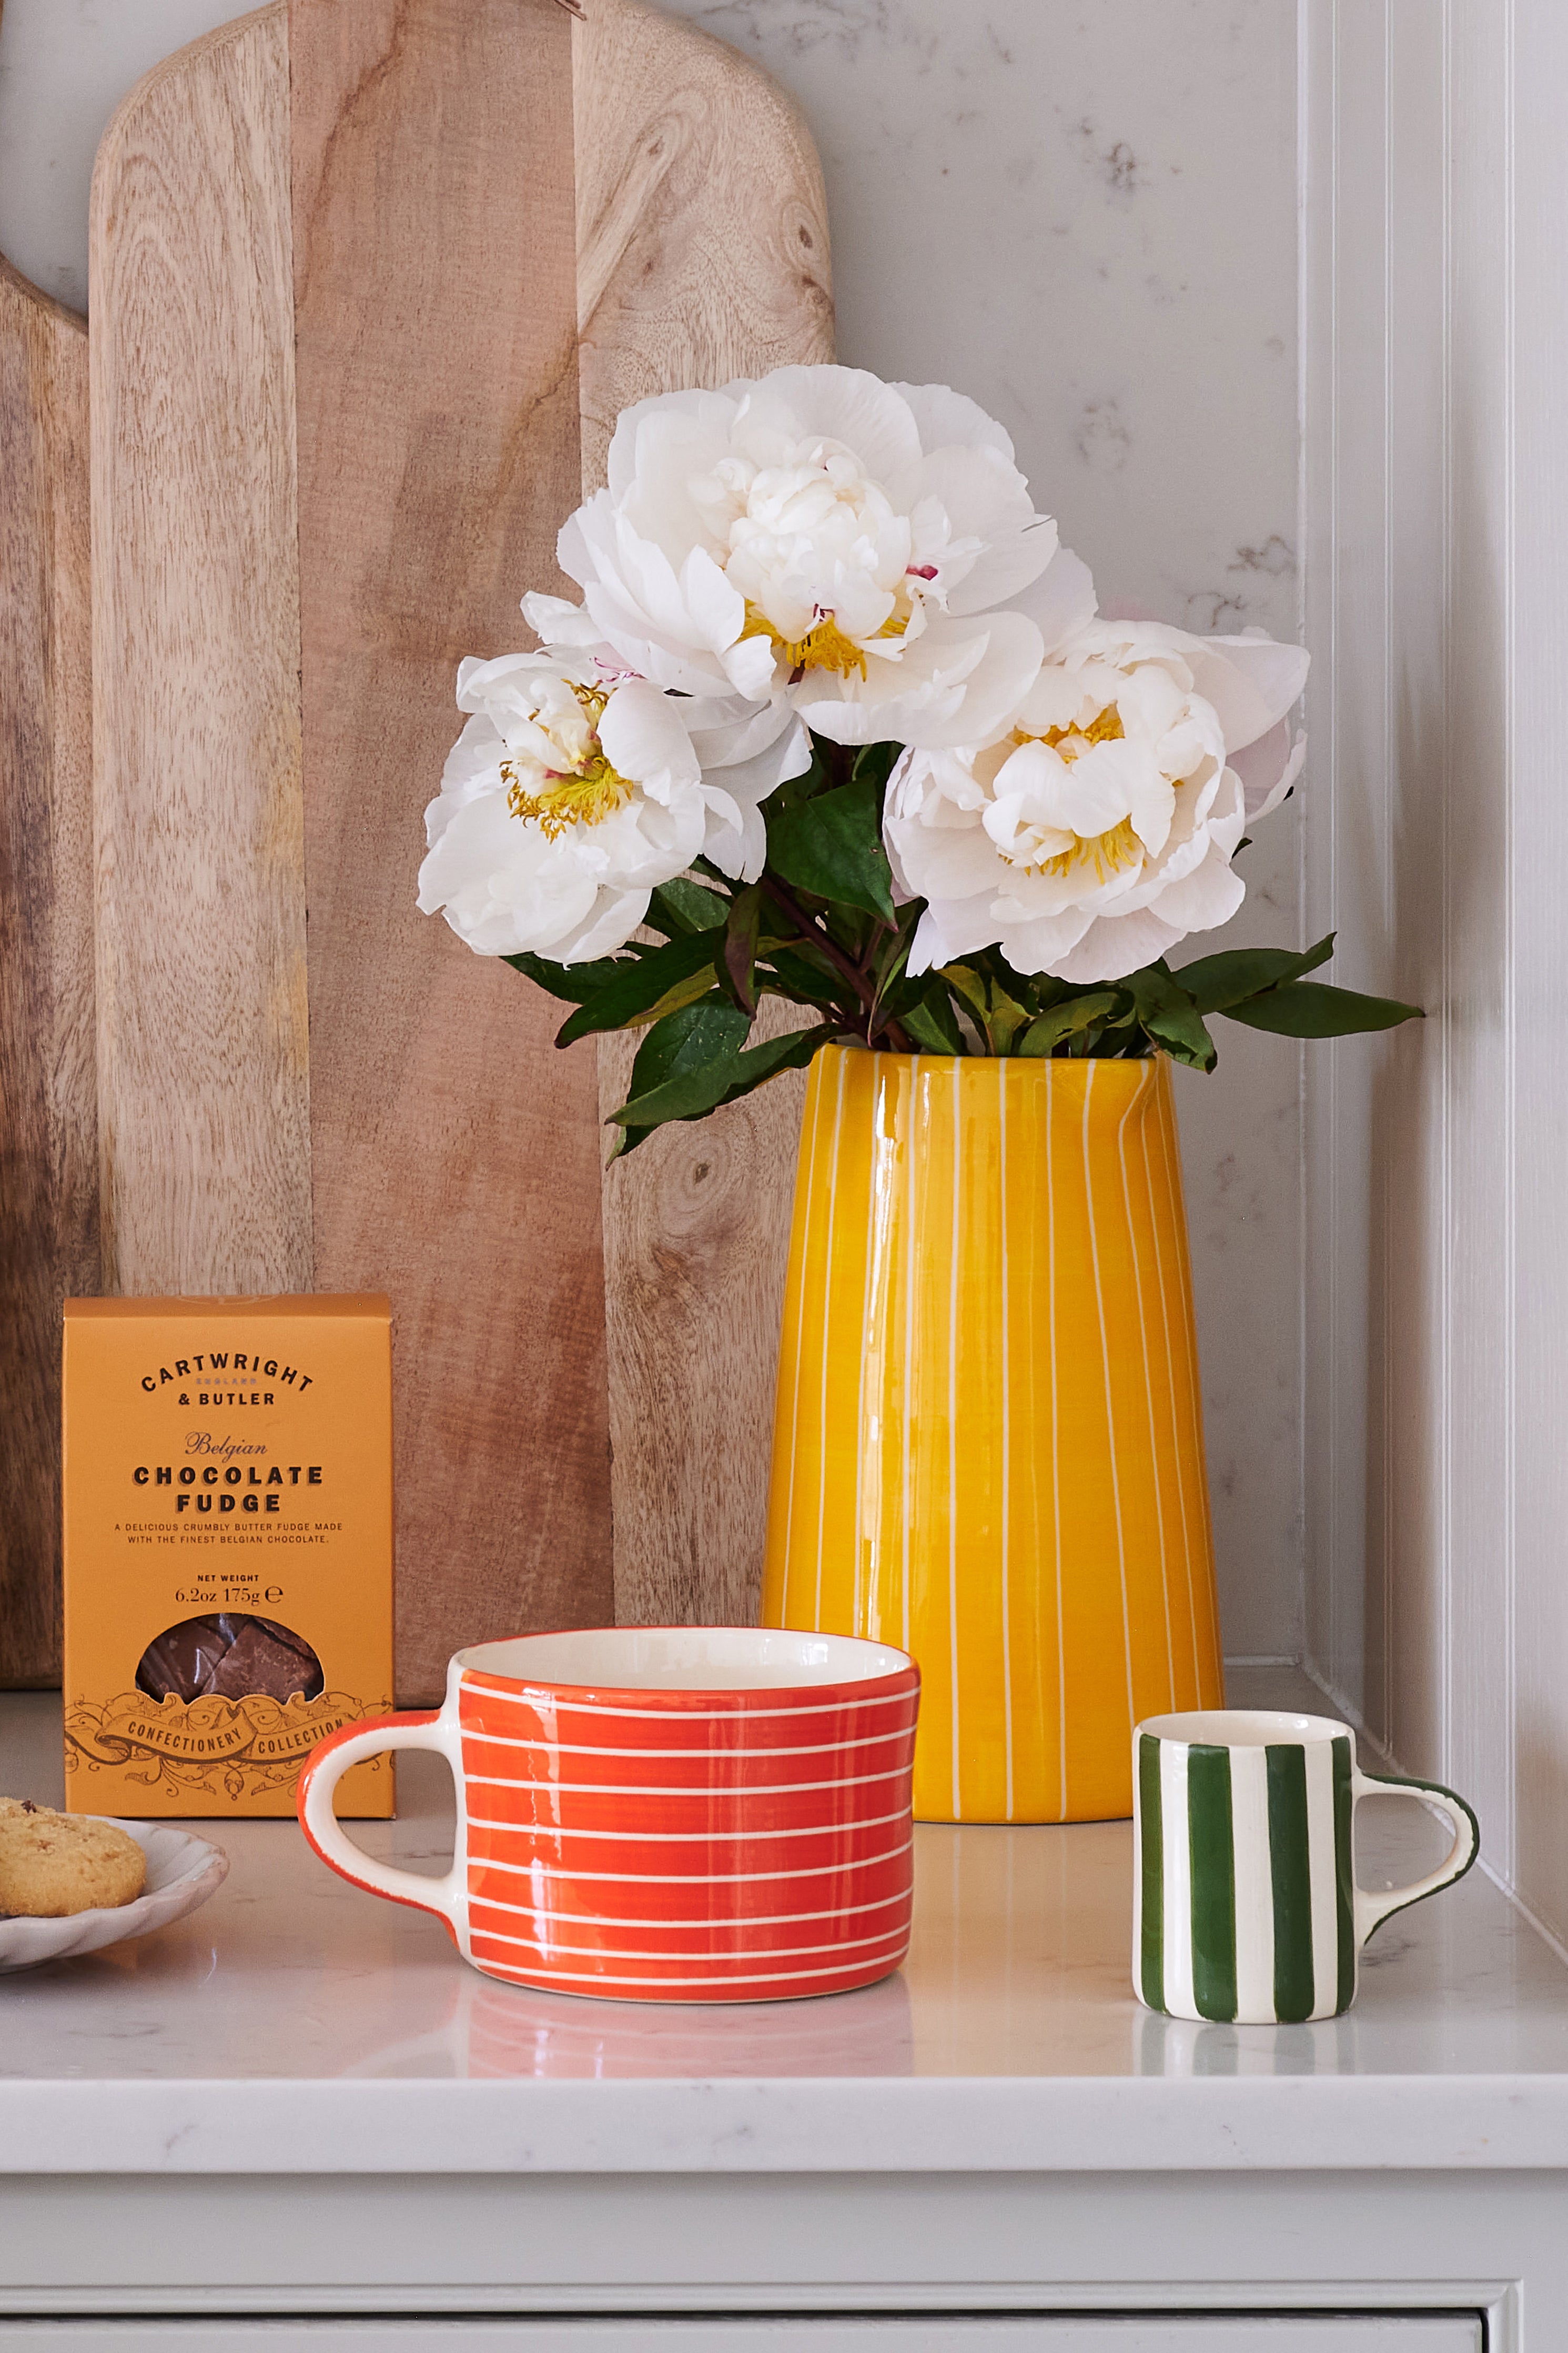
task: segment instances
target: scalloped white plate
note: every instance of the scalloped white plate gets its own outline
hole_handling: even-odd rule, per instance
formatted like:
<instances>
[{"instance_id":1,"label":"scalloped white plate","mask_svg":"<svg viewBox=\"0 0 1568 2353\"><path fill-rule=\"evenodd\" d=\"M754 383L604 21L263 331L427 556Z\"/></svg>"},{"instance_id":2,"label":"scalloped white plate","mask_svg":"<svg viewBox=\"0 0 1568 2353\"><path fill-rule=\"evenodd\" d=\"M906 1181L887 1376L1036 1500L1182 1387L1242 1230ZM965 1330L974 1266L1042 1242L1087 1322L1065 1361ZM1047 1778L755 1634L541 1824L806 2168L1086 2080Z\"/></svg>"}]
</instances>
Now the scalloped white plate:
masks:
<instances>
[{"instance_id":1,"label":"scalloped white plate","mask_svg":"<svg viewBox=\"0 0 1568 2353\"><path fill-rule=\"evenodd\" d=\"M111 1825L124 1830L142 1847L146 1861L146 1888L141 1898L121 1906L91 1908L65 1918L0 1917L0 1974L25 1968L53 1959L80 1956L149 1932L190 1913L214 1894L227 1873L228 1857L218 1847L167 1824L119 1820Z\"/></svg>"}]
</instances>

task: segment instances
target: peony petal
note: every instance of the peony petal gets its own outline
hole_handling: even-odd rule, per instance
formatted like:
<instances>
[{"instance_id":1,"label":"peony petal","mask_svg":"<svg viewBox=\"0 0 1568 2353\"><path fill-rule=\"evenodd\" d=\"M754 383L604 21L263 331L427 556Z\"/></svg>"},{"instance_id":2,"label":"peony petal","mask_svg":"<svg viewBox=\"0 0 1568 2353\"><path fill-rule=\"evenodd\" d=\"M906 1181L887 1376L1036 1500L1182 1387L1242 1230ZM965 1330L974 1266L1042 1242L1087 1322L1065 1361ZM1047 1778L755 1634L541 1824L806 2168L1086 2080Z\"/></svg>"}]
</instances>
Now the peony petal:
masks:
<instances>
[{"instance_id":1,"label":"peony petal","mask_svg":"<svg viewBox=\"0 0 1568 2353\"><path fill-rule=\"evenodd\" d=\"M922 896L930 900L963 900L978 894L989 899L997 889L999 862L995 847L978 818L956 831L929 827L906 818L884 820L884 838L890 860L905 881L908 896Z\"/></svg>"},{"instance_id":2,"label":"peony petal","mask_svg":"<svg viewBox=\"0 0 1568 2353\"><path fill-rule=\"evenodd\" d=\"M807 772L813 760L807 731L796 722L792 732L747 761L710 765L704 761L704 776L707 786L721 788L741 805L753 806L769 796L781 784Z\"/></svg>"},{"instance_id":3,"label":"peony petal","mask_svg":"<svg viewBox=\"0 0 1568 2353\"><path fill-rule=\"evenodd\" d=\"M499 769L506 750L502 740L488 715L477 714L467 722L444 766L439 795L426 811L427 838L433 842L437 834L429 829L437 811L444 811L439 822L443 828L452 810L487 791L505 791Z\"/></svg>"},{"instance_id":4,"label":"peony petal","mask_svg":"<svg viewBox=\"0 0 1568 2353\"><path fill-rule=\"evenodd\" d=\"M568 849L563 855L535 828L519 824L498 795L458 810L420 867L417 903L424 913L442 911L453 929L479 953L495 955L551 949L589 914L596 897L595 885Z\"/></svg>"},{"instance_id":5,"label":"peony petal","mask_svg":"<svg viewBox=\"0 0 1568 2353\"><path fill-rule=\"evenodd\" d=\"M720 653L739 639L746 622L745 603L705 549L692 548L679 574L679 592L700 644Z\"/></svg>"},{"instance_id":6,"label":"peony petal","mask_svg":"<svg viewBox=\"0 0 1568 2353\"><path fill-rule=\"evenodd\" d=\"M542 647L550 652L567 648L592 657L612 651L601 638L592 617L584 607L554 596L530 591L520 602L524 620L541 640Z\"/></svg>"},{"instance_id":7,"label":"peony petal","mask_svg":"<svg viewBox=\"0 0 1568 2353\"><path fill-rule=\"evenodd\" d=\"M639 441L643 427L651 415L661 414L685 417L717 439L727 438L748 384L738 382L721 391L684 391L652 396L620 411L606 459L607 498L616 504L623 501L635 485Z\"/></svg>"},{"instance_id":8,"label":"peony petal","mask_svg":"<svg viewBox=\"0 0 1568 2353\"><path fill-rule=\"evenodd\" d=\"M596 729L605 757L616 771L665 798L674 790L700 784L700 767L677 704L657 689L638 681L618 686L609 696Z\"/></svg>"},{"instance_id":9,"label":"peony petal","mask_svg":"<svg viewBox=\"0 0 1568 2353\"><path fill-rule=\"evenodd\" d=\"M774 747L782 763L803 755L800 766L782 767L774 780L803 773L811 761L804 729L791 707L784 702L758 703L740 698L710 699L687 702L681 713L704 770L750 761Z\"/></svg>"},{"instance_id":10,"label":"peony petal","mask_svg":"<svg viewBox=\"0 0 1568 2353\"><path fill-rule=\"evenodd\" d=\"M560 942L552 952L554 960L569 965L607 956L625 944L645 921L652 891L602 892L590 918Z\"/></svg>"},{"instance_id":11,"label":"peony petal","mask_svg":"<svg viewBox=\"0 0 1568 2353\"><path fill-rule=\"evenodd\" d=\"M1058 547L1051 562L1037 580L1009 599L1015 608L1034 621L1041 634L1047 660L1053 659L1069 641L1079 635L1093 620L1096 610L1096 596L1090 570L1072 551Z\"/></svg>"},{"instance_id":12,"label":"peony petal","mask_svg":"<svg viewBox=\"0 0 1568 2353\"><path fill-rule=\"evenodd\" d=\"M911 977L995 944L998 934L992 892L986 892L967 899L944 899L930 902L918 923L908 965Z\"/></svg>"},{"instance_id":13,"label":"peony petal","mask_svg":"<svg viewBox=\"0 0 1568 2353\"><path fill-rule=\"evenodd\" d=\"M909 503L921 459L921 437L909 405L900 393L868 372L835 365L799 365L779 368L747 388L735 426L735 442L743 448L772 437L791 445L827 438L851 449L868 475L883 486L897 505Z\"/></svg>"},{"instance_id":14,"label":"peony petal","mask_svg":"<svg viewBox=\"0 0 1568 2353\"><path fill-rule=\"evenodd\" d=\"M710 790L704 795L707 824L701 851L729 880L749 882L756 880L766 860L766 825L756 804L739 804L727 794Z\"/></svg>"},{"instance_id":15,"label":"peony petal","mask_svg":"<svg viewBox=\"0 0 1568 2353\"><path fill-rule=\"evenodd\" d=\"M962 617L984 611L1029 586L1046 571L1058 549L1055 522L1036 512L1025 480L993 450L951 448L933 451L921 462L919 495L938 500L954 529L987 543L972 559L964 560L952 585L939 576L946 612Z\"/></svg>"},{"instance_id":16,"label":"peony petal","mask_svg":"<svg viewBox=\"0 0 1568 2353\"><path fill-rule=\"evenodd\" d=\"M1049 971L1052 976L1081 985L1120 979L1163 955L1184 934L1146 910L1119 917L1096 917L1075 944L1048 965L1035 968Z\"/></svg>"},{"instance_id":17,"label":"peony petal","mask_svg":"<svg viewBox=\"0 0 1568 2353\"><path fill-rule=\"evenodd\" d=\"M790 696L806 724L841 744L894 741L924 748L953 748L988 742L1008 726L1018 702L1040 666L1039 631L1020 614L1005 611L984 617L984 625L936 621L898 664L868 658L867 681L811 671Z\"/></svg>"},{"instance_id":18,"label":"peony petal","mask_svg":"<svg viewBox=\"0 0 1568 2353\"><path fill-rule=\"evenodd\" d=\"M1245 884L1231 867L1223 849L1211 843L1206 858L1189 873L1171 883L1159 898L1157 911L1161 919L1173 927L1176 937L1217 927L1237 913L1245 899Z\"/></svg>"},{"instance_id":19,"label":"peony petal","mask_svg":"<svg viewBox=\"0 0 1568 2353\"><path fill-rule=\"evenodd\" d=\"M889 386L908 406L918 427L922 448L929 451L952 447L993 449L1016 467L1016 448L1005 428L968 396L942 385L914 385L900 382Z\"/></svg>"},{"instance_id":20,"label":"peony petal","mask_svg":"<svg viewBox=\"0 0 1568 2353\"><path fill-rule=\"evenodd\" d=\"M1094 920L1091 911L1079 904L1030 920L1006 923L1000 926L999 945L1016 971L1028 975L1056 970L1056 960L1068 954Z\"/></svg>"},{"instance_id":21,"label":"peony petal","mask_svg":"<svg viewBox=\"0 0 1568 2353\"><path fill-rule=\"evenodd\" d=\"M1273 728L1300 699L1305 686L1310 658L1303 647L1273 641L1261 635L1189 639L1186 654L1196 690L1217 712L1228 754L1242 750Z\"/></svg>"},{"instance_id":22,"label":"peony petal","mask_svg":"<svg viewBox=\"0 0 1568 2353\"><path fill-rule=\"evenodd\" d=\"M679 573L690 548L716 544L695 491L728 453L736 405L700 395L703 406L698 410L670 409L657 399L647 404L635 438L635 477L623 491L612 492L617 507L642 538L658 546Z\"/></svg>"},{"instance_id":23,"label":"peony petal","mask_svg":"<svg viewBox=\"0 0 1568 2353\"><path fill-rule=\"evenodd\" d=\"M1300 733L1291 743L1288 722L1282 720L1276 728L1230 756L1229 764L1239 778L1244 791L1247 821L1255 822L1268 815L1285 800L1300 773L1306 754L1307 737Z\"/></svg>"}]
</instances>

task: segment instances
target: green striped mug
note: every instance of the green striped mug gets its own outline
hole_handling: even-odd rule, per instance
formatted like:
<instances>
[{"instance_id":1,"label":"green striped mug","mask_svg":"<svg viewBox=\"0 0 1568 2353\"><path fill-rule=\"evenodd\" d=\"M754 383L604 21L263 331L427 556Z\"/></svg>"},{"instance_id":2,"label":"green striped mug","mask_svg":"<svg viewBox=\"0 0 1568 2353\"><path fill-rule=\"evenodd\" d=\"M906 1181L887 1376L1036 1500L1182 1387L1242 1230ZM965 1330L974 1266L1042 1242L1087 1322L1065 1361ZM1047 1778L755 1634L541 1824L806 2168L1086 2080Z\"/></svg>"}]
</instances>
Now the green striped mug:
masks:
<instances>
[{"instance_id":1,"label":"green striped mug","mask_svg":"<svg viewBox=\"0 0 1568 2353\"><path fill-rule=\"evenodd\" d=\"M1459 1879L1477 1859L1479 1828L1468 1803L1440 1785L1363 1774L1356 1767L1353 1732L1337 1720L1281 1711L1209 1711L1152 1716L1134 1729L1135 1843L1133 1988L1146 2007L1184 2019L1263 2023L1323 2019L1347 2010L1355 1996L1360 1949L1384 1918ZM1441 1867L1410 1885L1373 1894L1357 1887L1353 1862L1353 1811L1360 1798L1388 1793L1422 1799L1443 1810L1454 1829L1453 1847Z\"/></svg>"}]
</instances>

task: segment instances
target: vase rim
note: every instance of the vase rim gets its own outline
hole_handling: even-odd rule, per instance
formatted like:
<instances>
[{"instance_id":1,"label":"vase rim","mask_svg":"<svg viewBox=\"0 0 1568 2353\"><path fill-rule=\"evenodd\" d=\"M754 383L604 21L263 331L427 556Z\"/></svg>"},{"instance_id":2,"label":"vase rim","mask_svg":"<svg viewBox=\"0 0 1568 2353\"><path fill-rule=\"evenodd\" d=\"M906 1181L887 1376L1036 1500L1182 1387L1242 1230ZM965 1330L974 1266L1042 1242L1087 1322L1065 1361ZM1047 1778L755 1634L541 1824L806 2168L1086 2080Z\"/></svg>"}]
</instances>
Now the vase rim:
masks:
<instances>
[{"instance_id":1,"label":"vase rim","mask_svg":"<svg viewBox=\"0 0 1568 2353\"><path fill-rule=\"evenodd\" d=\"M1004 1065L1043 1070L1137 1069L1172 1060L1162 1049L1139 1056L1095 1057L946 1054L921 1050L907 1052L880 1048L869 1048L856 1040L834 1039L818 1048L818 1056L832 1053L858 1056L865 1055L880 1062L920 1064L933 1068L954 1066L979 1071Z\"/></svg>"}]
</instances>

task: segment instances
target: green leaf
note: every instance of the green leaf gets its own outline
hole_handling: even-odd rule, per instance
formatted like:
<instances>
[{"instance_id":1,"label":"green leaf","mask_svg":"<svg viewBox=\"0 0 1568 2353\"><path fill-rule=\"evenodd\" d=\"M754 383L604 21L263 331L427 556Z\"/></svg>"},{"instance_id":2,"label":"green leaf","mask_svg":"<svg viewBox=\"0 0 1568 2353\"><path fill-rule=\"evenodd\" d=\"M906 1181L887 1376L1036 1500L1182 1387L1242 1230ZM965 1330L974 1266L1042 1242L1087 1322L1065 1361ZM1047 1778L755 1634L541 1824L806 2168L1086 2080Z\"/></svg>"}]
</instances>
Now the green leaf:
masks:
<instances>
[{"instance_id":1,"label":"green leaf","mask_svg":"<svg viewBox=\"0 0 1568 2353\"><path fill-rule=\"evenodd\" d=\"M625 960L616 957L568 965L553 963L529 952L504 956L501 960L560 999L577 1004L585 1003L625 968Z\"/></svg>"},{"instance_id":2,"label":"green leaf","mask_svg":"<svg viewBox=\"0 0 1568 2353\"><path fill-rule=\"evenodd\" d=\"M968 966L957 964L941 968L941 976L964 1003L978 1023L984 1024L988 1010L988 998L985 982L982 976Z\"/></svg>"},{"instance_id":3,"label":"green leaf","mask_svg":"<svg viewBox=\"0 0 1568 2353\"><path fill-rule=\"evenodd\" d=\"M1260 1030L1300 1039L1326 1038L1383 1030L1425 1016L1423 1008L1399 1001L1363 995L1322 984L1298 981L1286 983L1224 1010L1226 1017Z\"/></svg>"},{"instance_id":4,"label":"green leaf","mask_svg":"<svg viewBox=\"0 0 1568 2353\"><path fill-rule=\"evenodd\" d=\"M889 1018L897 1019L897 1012L890 1000L907 995L906 967L924 902L916 899L900 910L892 940L885 944L878 962L874 997L868 1018L868 1036L873 1039Z\"/></svg>"},{"instance_id":5,"label":"green leaf","mask_svg":"<svg viewBox=\"0 0 1568 2353\"><path fill-rule=\"evenodd\" d=\"M769 970L777 977L772 992L802 1004L837 1010L852 1009L858 1003L853 992L824 957L819 960L795 942L789 948L771 947L764 950L762 978L764 988L770 987L767 976Z\"/></svg>"},{"instance_id":6,"label":"green leaf","mask_svg":"<svg viewBox=\"0 0 1568 2353\"><path fill-rule=\"evenodd\" d=\"M612 1119L626 1128L648 1129L669 1121L699 1118L729 1101L745 1093L784 1069L805 1066L825 1041L828 1033L820 1028L784 1034L744 1051L721 1053L681 1071L645 1093L632 1095Z\"/></svg>"},{"instance_id":7,"label":"green leaf","mask_svg":"<svg viewBox=\"0 0 1568 2353\"><path fill-rule=\"evenodd\" d=\"M964 1040L950 999L940 980L933 980L921 996L899 1008L896 1016L919 1050L947 1055L960 1055L965 1052Z\"/></svg>"},{"instance_id":8,"label":"green leaf","mask_svg":"<svg viewBox=\"0 0 1568 2353\"><path fill-rule=\"evenodd\" d=\"M1033 1058L1051 1055L1058 1045L1104 1020L1119 1005L1118 992L1110 990L1069 998L1048 1008L1032 1023L1016 1047L1017 1055Z\"/></svg>"},{"instance_id":9,"label":"green leaf","mask_svg":"<svg viewBox=\"0 0 1568 2353\"><path fill-rule=\"evenodd\" d=\"M879 818L879 789L868 776L818 796L796 808L772 815L768 826L768 862L784 881L840 906L858 907L889 923L894 923L890 871L881 839Z\"/></svg>"},{"instance_id":10,"label":"green leaf","mask_svg":"<svg viewBox=\"0 0 1568 2353\"><path fill-rule=\"evenodd\" d=\"M715 988L704 998L663 1018L647 1031L634 1060L628 1084L628 1097L647 1093L670 1078L738 1049L749 1034L752 1022Z\"/></svg>"},{"instance_id":11,"label":"green leaf","mask_svg":"<svg viewBox=\"0 0 1568 2353\"><path fill-rule=\"evenodd\" d=\"M896 742L866 744L856 753L850 775L856 784L871 783L879 795L879 814L889 777L904 747Z\"/></svg>"},{"instance_id":12,"label":"green leaf","mask_svg":"<svg viewBox=\"0 0 1568 2353\"><path fill-rule=\"evenodd\" d=\"M1201 1014L1227 1011L1239 1003L1281 983L1296 979L1329 960L1332 954L1335 935L1331 934L1303 953L1274 948L1231 950L1202 958L1179 969L1171 977L1192 997Z\"/></svg>"},{"instance_id":13,"label":"green leaf","mask_svg":"<svg viewBox=\"0 0 1568 2353\"><path fill-rule=\"evenodd\" d=\"M1007 995L998 984L992 982L991 1003L985 1024L987 1039L994 1055L1007 1056L1014 1050L1014 1041L1020 1029L1028 1026L1031 1019L1030 1012Z\"/></svg>"},{"instance_id":14,"label":"green leaf","mask_svg":"<svg viewBox=\"0 0 1568 2353\"><path fill-rule=\"evenodd\" d=\"M565 1047L585 1035L634 1026L639 1017L648 1016L674 988L705 972L710 973L725 942L722 929L679 935L639 961L620 960L610 966L614 977L569 1018L556 1037L556 1045Z\"/></svg>"},{"instance_id":15,"label":"green leaf","mask_svg":"<svg viewBox=\"0 0 1568 2353\"><path fill-rule=\"evenodd\" d=\"M720 979L742 1010L753 1017L756 1009L756 990L753 975L764 904L761 891L754 883L739 892L732 902L724 933L722 952L717 965Z\"/></svg>"},{"instance_id":16,"label":"green leaf","mask_svg":"<svg viewBox=\"0 0 1568 2353\"><path fill-rule=\"evenodd\" d=\"M719 894L682 877L653 889L646 920L649 925L671 936L715 928L725 923L729 911L728 902Z\"/></svg>"},{"instance_id":17,"label":"green leaf","mask_svg":"<svg viewBox=\"0 0 1568 2353\"><path fill-rule=\"evenodd\" d=\"M1125 977L1120 985L1131 997L1138 1018L1146 1032L1176 1060L1205 1071L1213 1069L1218 1056L1200 1013L1189 991L1158 963Z\"/></svg>"},{"instance_id":18,"label":"green leaf","mask_svg":"<svg viewBox=\"0 0 1568 2353\"><path fill-rule=\"evenodd\" d=\"M715 987L705 997L665 1015L647 1029L634 1060L628 1082L628 1099L650 1093L670 1079L735 1051L748 1036L752 1022ZM611 1158L619 1157L640 1143L658 1123L624 1126Z\"/></svg>"}]
</instances>

